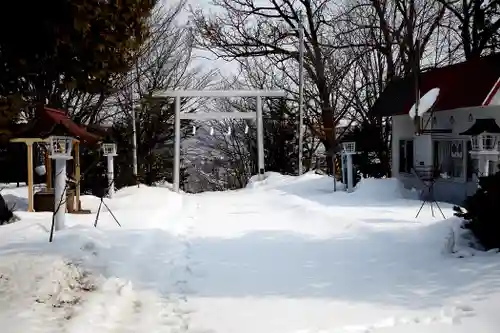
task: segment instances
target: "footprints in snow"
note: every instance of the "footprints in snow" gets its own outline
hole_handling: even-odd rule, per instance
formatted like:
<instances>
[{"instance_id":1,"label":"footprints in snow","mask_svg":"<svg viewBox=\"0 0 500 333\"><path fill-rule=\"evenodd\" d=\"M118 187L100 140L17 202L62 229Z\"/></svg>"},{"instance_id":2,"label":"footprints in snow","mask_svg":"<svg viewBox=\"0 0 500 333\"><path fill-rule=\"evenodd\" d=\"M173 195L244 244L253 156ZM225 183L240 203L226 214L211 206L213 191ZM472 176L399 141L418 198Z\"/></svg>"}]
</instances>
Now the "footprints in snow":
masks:
<instances>
[{"instance_id":1,"label":"footprints in snow","mask_svg":"<svg viewBox=\"0 0 500 333\"><path fill-rule=\"evenodd\" d=\"M132 246L125 246L126 251L119 260L115 260L116 256L115 249L106 247L93 240L85 242L80 248L83 253L84 261L91 266L99 266L99 271L106 276L104 283L88 302L82 304L84 311L77 316L70 325L70 333L79 333L79 326L98 332L136 332L146 330L150 332L182 333L190 331L190 315L193 310L188 307L188 295L192 293L189 289L189 281L192 274L191 265L191 245L187 236L193 230L184 223L190 216L181 216L179 224L182 227L178 236L178 241L167 245L161 234L145 235ZM133 286L132 282L153 288L154 292L149 291ZM155 219L159 220L163 217L158 214ZM123 278L114 278L118 276Z\"/></svg>"},{"instance_id":2,"label":"footprints in snow","mask_svg":"<svg viewBox=\"0 0 500 333\"><path fill-rule=\"evenodd\" d=\"M328 333L376 333L378 329L389 328L398 326L413 325L417 325L421 324L425 325L436 324L442 324L459 325L462 319L475 316L475 311L471 306L465 305L457 305L455 306L442 308L439 315L435 316L399 317L401 318L394 317L390 317L370 325L358 325L346 326L339 329L338 330L328 331ZM310 331L304 330L302 331L298 331L295 333L314 333ZM320 331L315 333L324 333Z\"/></svg>"}]
</instances>

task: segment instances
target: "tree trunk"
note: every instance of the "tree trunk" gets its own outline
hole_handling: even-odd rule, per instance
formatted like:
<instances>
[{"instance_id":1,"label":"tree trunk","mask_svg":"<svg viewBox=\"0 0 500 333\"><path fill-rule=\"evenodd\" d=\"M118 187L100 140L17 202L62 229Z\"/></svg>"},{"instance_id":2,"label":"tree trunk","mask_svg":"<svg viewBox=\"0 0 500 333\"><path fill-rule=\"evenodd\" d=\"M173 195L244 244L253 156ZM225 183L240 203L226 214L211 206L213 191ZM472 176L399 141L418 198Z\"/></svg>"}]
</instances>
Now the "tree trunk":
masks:
<instances>
[{"instance_id":1,"label":"tree trunk","mask_svg":"<svg viewBox=\"0 0 500 333\"><path fill-rule=\"evenodd\" d=\"M326 151L327 174L330 175L334 174L334 158L335 154L334 150L335 146L334 145L334 141L332 144L331 136L331 134L329 139L329 135L326 135L326 139L323 143Z\"/></svg>"},{"instance_id":2,"label":"tree trunk","mask_svg":"<svg viewBox=\"0 0 500 333\"><path fill-rule=\"evenodd\" d=\"M336 144L335 127L331 108L325 102L322 109L322 120L325 132L325 139L323 143L327 154L327 174L330 175L334 174L334 160Z\"/></svg>"}]
</instances>

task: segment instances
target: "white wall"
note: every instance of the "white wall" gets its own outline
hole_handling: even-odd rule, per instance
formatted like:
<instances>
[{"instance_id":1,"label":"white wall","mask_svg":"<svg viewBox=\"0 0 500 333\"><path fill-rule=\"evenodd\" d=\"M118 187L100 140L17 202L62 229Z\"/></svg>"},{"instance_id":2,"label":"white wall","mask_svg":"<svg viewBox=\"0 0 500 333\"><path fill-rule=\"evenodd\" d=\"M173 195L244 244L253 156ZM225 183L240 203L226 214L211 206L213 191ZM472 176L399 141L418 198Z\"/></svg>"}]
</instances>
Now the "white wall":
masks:
<instances>
[{"instance_id":1,"label":"white wall","mask_svg":"<svg viewBox=\"0 0 500 333\"><path fill-rule=\"evenodd\" d=\"M399 173L399 140L404 139L414 139L414 127L413 120L407 115L398 115L392 117L392 150L391 154L392 166L392 176L397 177Z\"/></svg>"},{"instance_id":2,"label":"white wall","mask_svg":"<svg viewBox=\"0 0 500 333\"><path fill-rule=\"evenodd\" d=\"M404 139L414 139L414 153L415 165L422 161L427 165L432 164L433 158L433 151L432 139L468 140L468 137L458 134L470 128L474 123L476 119L487 118L494 118L500 127L500 106L488 106L486 107L467 108L436 112L431 115L436 117L436 121L432 127L435 129L452 129L452 134L439 134L425 135L415 138L414 134L415 130L412 119L407 115L403 115L393 116L392 151L392 172L393 176L402 179L407 187L413 187L418 183L411 175L399 174L399 140ZM472 182L466 183L464 175L463 182L444 180L439 180L435 187L436 195L436 199L460 204L466 195L474 193L476 184ZM468 119L470 114L473 119ZM430 126L425 129L431 129ZM453 120L449 119L453 116Z\"/></svg>"},{"instance_id":3,"label":"white wall","mask_svg":"<svg viewBox=\"0 0 500 333\"><path fill-rule=\"evenodd\" d=\"M495 118L498 124L500 125L500 106L488 106L486 107L467 108L452 110L435 112L434 115L437 119L437 123L433 128L449 128L453 130L453 135L446 135L459 138L463 138L458 133L465 131L473 125L476 119L487 118ZM451 117L453 117L453 124L451 121ZM471 115L472 119L469 119L469 115Z\"/></svg>"},{"instance_id":4,"label":"white wall","mask_svg":"<svg viewBox=\"0 0 500 333\"><path fill-rule=\"evenodd\" d=\"M461 139L467 140L469 138L458 134L473 126L475 119L486 118L494 118L500 127L500 106L485 106L487 107L466 108L436 112L431 115L436 117L436 121L432 127L435 129L452 129L452 134L432 134L432 138L438 138ZM399 139L406 139L415 138L414 134L415 130L413 120L407 115L398 115L393 117L392 154L392 170L395 177L398 173L399 153ZM422 135L414 141L414 149L415 163L422 161L427 163L432 161L432 147L430 135ZM473 119L468 119L470 114Z\"/></svg>"}]
</instances>

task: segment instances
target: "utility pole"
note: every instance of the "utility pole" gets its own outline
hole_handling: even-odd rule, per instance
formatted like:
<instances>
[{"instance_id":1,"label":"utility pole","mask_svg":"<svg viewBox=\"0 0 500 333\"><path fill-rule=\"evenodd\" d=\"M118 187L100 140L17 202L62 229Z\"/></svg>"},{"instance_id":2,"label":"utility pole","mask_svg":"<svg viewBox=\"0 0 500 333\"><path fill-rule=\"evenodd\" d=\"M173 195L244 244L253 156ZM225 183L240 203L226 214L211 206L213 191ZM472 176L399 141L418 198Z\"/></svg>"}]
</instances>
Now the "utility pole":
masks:
<instances>
[{"instance_id":1,"label":"utility pole","mask_svg":"<svg viewBox=\"0 0 500 333\"><path fill-rule=\"evenodd\" d=\"M132 102L131 105L131 112L132 132L132 144L133 164L133 175L137 183L138 170L137 151L137 143L136 122L136 112L135 107Z\"/></svg>"},{"instance_id":2,"label":"utility pole","mask_svg":"<svg viewBox=\"0 0 500 333\"><path fill-rule=\"evenodd\" d=\"M304 29L302 21L302 17L300 17L299 22L299 32L298 30L299 38L299 119L298 124L299 128L298 149L298 174L302 176L303 170L303 124L304 102Z\"/></svg>"}]
</instances>

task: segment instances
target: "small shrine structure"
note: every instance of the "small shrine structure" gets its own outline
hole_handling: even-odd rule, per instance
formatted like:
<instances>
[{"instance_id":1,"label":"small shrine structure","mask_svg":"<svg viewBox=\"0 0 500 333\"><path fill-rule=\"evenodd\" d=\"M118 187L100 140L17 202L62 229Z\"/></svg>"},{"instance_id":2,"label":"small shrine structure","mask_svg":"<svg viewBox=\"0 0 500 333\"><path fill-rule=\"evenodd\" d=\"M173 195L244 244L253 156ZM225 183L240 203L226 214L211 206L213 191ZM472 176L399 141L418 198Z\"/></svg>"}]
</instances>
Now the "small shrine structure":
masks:
<instances>
[{"instance_id":1,"label":"small shrine structure","mask_svg":"<svg viewBox=\"0 0 500 333\"><path fill-rule=\"evenodd\" d=\"M73 174L68 178L72 179L74 186L74 190L69 191L67 207L69 213L82 213L80 198L80 181L81 177L80 162L80 145L84 145L98 149L101 142L101 137L88 131L86 127L78 124L71 120L66 111L45 107L41 112L37 113L37 117L16 129L10 141L14 143L24 143L27 148L27 174L28 196L28 211L32 212L36 210L41 211L48 210L52 211L53 207L54 194L53 183L53 161L49 158L47 149L43 149L46 181L46 188L36 193L37 196L35 201L34 185L34 145L38 143L42 148L44 144L48 143L50 136L67 136L73 138L73 159L67 162L74 164L69 167Z\"/></svg>"}]
</instances>

